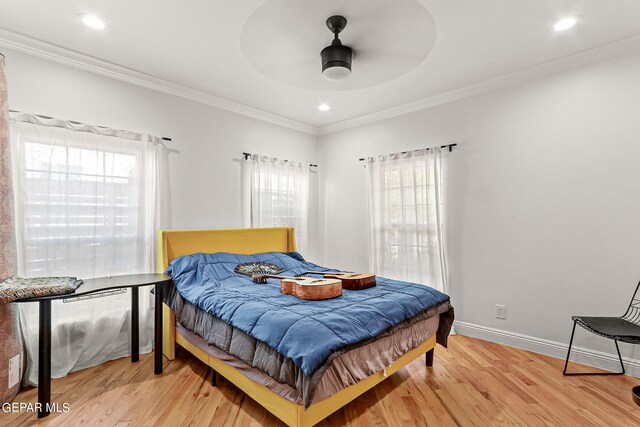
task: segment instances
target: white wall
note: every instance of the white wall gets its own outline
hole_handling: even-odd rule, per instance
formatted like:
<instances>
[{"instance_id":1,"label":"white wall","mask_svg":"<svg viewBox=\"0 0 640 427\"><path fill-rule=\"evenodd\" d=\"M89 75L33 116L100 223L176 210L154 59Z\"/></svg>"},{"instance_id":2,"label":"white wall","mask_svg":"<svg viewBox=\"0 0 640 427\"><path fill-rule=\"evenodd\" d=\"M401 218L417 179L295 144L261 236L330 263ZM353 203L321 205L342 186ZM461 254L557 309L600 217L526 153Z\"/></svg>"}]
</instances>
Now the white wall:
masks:
<instances>
[{"instance_id":1,"label":"white wall","mask_svg":"<svg viewBox=\"0 0 640 427\"><path fill-rule=\"evenodd\" d=\"M317 163L317 137L195 102L162 93L9 50L3 49L6 59L6 70L9 88L9 104L12 109L95 124L170 137L174 140L166 145L180 152L169 155L170 201L169 226L176 229L241 227L240 162L242 152L258 153L288 159ZM312 172L311 241L317 243L317 174ZM314 259L319 250L315 244L305 256Z\"/></svg>"},{"instance_id":2,"label":"white wall","mask_svg":"<svg viewBox=\"0 0 640 427\"><path fill-rule=\"evenodd\" d=\"M567 72L522 85L321 137L318 146L316 137L211 107L5 49L11 109L173 137L170 146L180 152L169 156L171 198L170 226L177 228L240 227L240 167L237 161L243 151L318 163L320 183L320 241L315 237L318 233L317 206L311 206L311 237L318 245L308 253L310 259L355 270L367 270L366 205L363 169L357 158L453 142L461 144L447 161L448 248L452 295L458 320L554 341L568 342L571 314L617 315L624 307L640 274L640 166L640 56L631 56ZM576 344L610 353L612 344L581 334ZM507 304L508 318L500 321L494 317L495 303ZM623 351L637 359L640 353L626 346Z\"/></svg>"},{"instance_id":3,"label":"white wall","mask_svg":"<svg viewBox=\"0 0 640 427\"><path fill-rule=\"evenodd\" d=\"M321 192L321 233L324 246L324 262L357 271L367 270L365 174L357 158L456 142L460 145L447 159L446 183L448 247L452 300L458 320L568 344L572 314L621 315L640 277L640 56L630 56L551 76L529 83L321 137L319 161L324 171ZM578 331L576 345L613 353L613 342L593 337ZM507 320L495 319L495 304L507 305ZM640 353L628 345L623 351L636 358Z\"/></svg>"}]
</instances>

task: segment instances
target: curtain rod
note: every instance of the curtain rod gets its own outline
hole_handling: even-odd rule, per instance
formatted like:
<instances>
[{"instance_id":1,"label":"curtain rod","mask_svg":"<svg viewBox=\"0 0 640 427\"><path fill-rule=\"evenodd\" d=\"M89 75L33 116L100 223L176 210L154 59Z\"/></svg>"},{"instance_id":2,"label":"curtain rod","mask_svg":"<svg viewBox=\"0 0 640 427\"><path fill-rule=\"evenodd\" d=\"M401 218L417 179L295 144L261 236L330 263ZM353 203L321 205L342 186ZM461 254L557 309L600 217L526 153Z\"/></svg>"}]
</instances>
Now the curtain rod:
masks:
<instances>
[{"instance_id":1,"label":"curtain rod","mask_svg":"<svg viewBox=\"0 0 640 427\"><path fill-rule=\"evenodd\" d=\"M32 114L34 115L45 119L49 119L56 120L54 117L38 114ZM76 124L85 125L84 123L78 121L70 120L66 120L69 122ZM12 113L23 113L25 112L10 109L9 112ZM160 138L164 141L172 141L172 139L167 137L162 137ZM94 126L106 128L111 128L107 126L95 125ZM140 133L138 132L133 132L136 133Z\"/></svg>"},{"instance_id":2,"label":"curtain rod","mask_svg":"<svg viewBox=\"0 0 640 427\"><path fill-rule=\"evenodd\" d=\"M451 152L453 151L453 147L457 147L457 143L451 143L453 144L449 144L440 146L440 148L448 148L448 151ZM359 161L364 161L367 159L365 158L360 158ZM425 149L429 150L428 149L436 148L438 147L429 147ZM403 154L408 153L408 151L404 151L400 153Z\"/></svg>"},{"instance_id":3,"label":"curtain rod","mask_svg":"<svg viewBox=\"0 0 640 427\"><path fill-rule=\"evenodd\" d=\"M244 160L246 160L253 154L251 153L243 152L242 155L243 153ZM318 165L316 164L309 164L310 167L316 167L317 169Z\"/></svg>"}]
</instances>

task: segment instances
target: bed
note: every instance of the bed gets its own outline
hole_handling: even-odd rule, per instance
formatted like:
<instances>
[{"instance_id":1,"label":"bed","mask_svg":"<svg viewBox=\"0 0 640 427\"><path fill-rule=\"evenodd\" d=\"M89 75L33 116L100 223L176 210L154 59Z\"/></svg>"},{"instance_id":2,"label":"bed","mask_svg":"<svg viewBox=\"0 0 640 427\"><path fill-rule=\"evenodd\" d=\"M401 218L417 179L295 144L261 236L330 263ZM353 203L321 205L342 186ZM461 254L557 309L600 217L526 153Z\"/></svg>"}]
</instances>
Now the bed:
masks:
<instances>
[{"instance_id":1,"label":"bed","mask_svg":"<svg viewBox=\"0 0 640 427\"><path fill-rule=\"evenodd\" d=\"M177 291L178 283L164 299L163 353L170 360L175 359L175 344L180 345L232 383L289 426L312 426L365 392L418 357L425 355L428 366L432 361L436 340L444 345L453 319L453 311L447 299L367 340L359 341L331 353L330 357L319 357L325 362L303 369L306 363L278 352L268 344L269 338L244 329L236 322L224 321L224 316L215 316L197 305L193 298L184 297ZM172 261L185 256L195 263L201 259L209 262L206 254L229 253L217 256L231 265L237 260L245 260L249 254L269 254L275 261L293 265L304 261L295 251L296 247L293 228L260 228L256 229L191 230L166 230L159 233L158 271L165 271ZM253 358L246 355L246 348L252 348ZM248 289L262 290L267 288L251 288L246 284L242 284ZM379 284L377 292L383 292L384 286ZM234 278L240 286L241 278Z\"/></svg>"}]
</instances>

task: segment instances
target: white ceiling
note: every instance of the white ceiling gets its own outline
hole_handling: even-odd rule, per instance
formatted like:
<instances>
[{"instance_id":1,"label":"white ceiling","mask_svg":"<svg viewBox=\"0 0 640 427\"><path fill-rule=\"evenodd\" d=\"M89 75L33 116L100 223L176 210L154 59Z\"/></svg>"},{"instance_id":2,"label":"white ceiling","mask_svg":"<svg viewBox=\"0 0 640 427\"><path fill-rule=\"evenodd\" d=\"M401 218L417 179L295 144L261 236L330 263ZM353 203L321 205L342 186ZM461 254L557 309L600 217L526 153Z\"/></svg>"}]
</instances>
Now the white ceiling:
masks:
<instances>
[{"instance_id":1,"label":"white ceiling","mask_svg":"<svg viewBox=\"0 0 640 427\"><path fill-rule=\"evenodd\" d=\"M640 49L640 4L639 0L379 0L375 1L261 0L226 1L216 0L109 0L0 0L0 38L21 35L20 44L37 44L39 49L67 53L75 58L98 59L140 76L152 76L189 89L203 97L223 98L250 107L247 112L262 110L313 127L328 129L341 122L386 111L401 111L404 105L421 105L422 100L439 99L462 88L499 81L504 76L517 74L595 48L615 50L616 43L626 43L626 51ZM300 71L321 73L319 52L332 38L323 21L332 14L343 10L350 22L340 38L356 50L352 77L333 86L326 81L313 85L299 82L307 78L278 72L279 61L264 62L265 54L283 55L283 63L294 65L300 59ZM369 74L359 74L358 43L370 55L377 44L384 53L394 46L403 54L389 58L389 64L379 61L380 70L370 71L387 77L375 79ZM100 32L85 28L76 16L80 13L93 13L108 21L107 29ZM573 29L560 33L552 32L553 22L567 15L580 15L580 22ZM429 39L419 21L406 18L423 13L435 23L435 44L430 52ZM333 107L329 112L319 112L317 106L324 101ZM403 72L394 69L398 63L409 63ZM314 57L318 60L316 69L309 65ZM296 58L308 49L308 57ZM291 50L281 48L286 40ZM373 31L369 41L365 30ZM265 38L257 41L262 30ZM359 70L373 69L363 65Z\"/></svg>"}]
</instances>

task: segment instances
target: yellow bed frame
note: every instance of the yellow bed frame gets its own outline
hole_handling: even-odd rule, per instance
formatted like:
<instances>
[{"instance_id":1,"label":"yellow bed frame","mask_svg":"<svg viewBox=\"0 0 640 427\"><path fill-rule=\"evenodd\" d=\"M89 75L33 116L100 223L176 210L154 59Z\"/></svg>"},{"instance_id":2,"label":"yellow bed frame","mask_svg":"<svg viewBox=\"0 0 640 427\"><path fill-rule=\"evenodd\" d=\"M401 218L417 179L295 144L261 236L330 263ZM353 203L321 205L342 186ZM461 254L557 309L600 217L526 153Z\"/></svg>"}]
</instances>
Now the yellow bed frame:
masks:
<instances>
[{"instance_id":1,"label":"yellow bed frame","mask_svg":"<svg viewBox=\"0 0 640 427\"><path fill-rule=\"evenodd\" d=\"M265 408L288 425L294 427L311 427L376 385L386 378L417 358L433 349L435 345L435 335L416 348L405 354L394 363L386 368L320 402L313 404L306 411L302 405L291 402L263 386L252 381L238 370L219 359L211 356L190 342L175 329L175 313L167 306L163 304L163 354L170 360L175 359L175 343L179 344L232 383ZM158 259L158 271L164 271L171 261L180 256L201 252L209 253L218 252L229 252L243 254L249 254L272 251L288 252L296 250L293 228L255 228L251 229L185 230L165 230L159 232Z\"/></svg>"}]
</instances>

